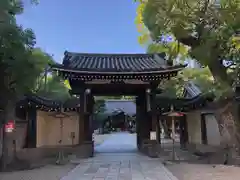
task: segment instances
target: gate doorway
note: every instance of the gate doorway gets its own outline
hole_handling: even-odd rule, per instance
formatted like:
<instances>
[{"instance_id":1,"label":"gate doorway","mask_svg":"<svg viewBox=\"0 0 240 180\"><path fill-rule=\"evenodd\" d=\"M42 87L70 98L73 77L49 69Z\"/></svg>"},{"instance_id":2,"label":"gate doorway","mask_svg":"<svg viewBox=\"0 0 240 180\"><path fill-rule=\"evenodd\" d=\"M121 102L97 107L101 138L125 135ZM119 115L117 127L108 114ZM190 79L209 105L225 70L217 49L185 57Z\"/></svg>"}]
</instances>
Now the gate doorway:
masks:
<instances>
[{"instance_id":1,"label":"gate doorway","mask_svg":"<svg viewBox=\"0 0 240 180\"><path fill-rule=\"evenodd\" d=\"M136 110L135 97L128 97L128 100L121 97L116 97L111 99L104 97L95 97L95 104L94 106L95 112L93 120L93 126L94 130L93 134L94 148L94 152L99 153L129 153L137 151L136 132Z\"/></svg>"}]
</instances>

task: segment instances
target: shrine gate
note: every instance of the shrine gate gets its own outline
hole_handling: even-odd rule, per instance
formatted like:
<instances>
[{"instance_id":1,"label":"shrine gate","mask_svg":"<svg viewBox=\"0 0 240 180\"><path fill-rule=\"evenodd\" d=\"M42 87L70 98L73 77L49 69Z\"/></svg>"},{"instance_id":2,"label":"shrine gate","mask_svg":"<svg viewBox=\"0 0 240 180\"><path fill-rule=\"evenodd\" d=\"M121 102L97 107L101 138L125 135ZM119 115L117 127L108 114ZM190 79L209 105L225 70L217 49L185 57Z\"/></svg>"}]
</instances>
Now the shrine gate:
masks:
<instances>
[{"instance_id":1,"label":"shrine gate","mask_svg":"<svg viewBox=\"0 0 240 180\"><path fill-rule=\"evenodd\" d=\"M136 96L136 118L137 146L140 151L143 140L150 139L150 133L152 126L152 121L156 116L156 101L155 103L156 96L160 82L166 79L167 80L177 75L179 71L183 69L186 65L175 65L169 64L165 57L165 53L157 54L100 54L82 53L66 52L64 54L64 58L62 64L57 64L52 66L52 69L58 73L58 75L69 81L71 88L71 94L79 96L80 106L79 121L83 121L84 126L81 128L82 123L79 123L79 130L83 128L83 134L79 133L79 136L83 136L84 143L92 143L92 136L93 130L91 126L92 122L92 116L94 104L94 96L119 96L121 95ZM77 138L82 140L82 137ZM80 145L83 142L79 142Z\"/></svg>"}]
</instances>

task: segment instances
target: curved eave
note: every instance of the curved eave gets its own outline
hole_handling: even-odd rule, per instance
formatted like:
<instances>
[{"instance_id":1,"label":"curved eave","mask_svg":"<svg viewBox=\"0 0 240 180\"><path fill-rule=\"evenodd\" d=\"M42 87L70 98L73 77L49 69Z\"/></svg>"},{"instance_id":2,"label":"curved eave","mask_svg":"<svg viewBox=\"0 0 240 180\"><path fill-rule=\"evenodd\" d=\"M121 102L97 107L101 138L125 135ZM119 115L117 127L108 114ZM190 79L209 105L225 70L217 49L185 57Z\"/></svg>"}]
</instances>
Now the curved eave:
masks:
<instances>
[{"instance_id":1,"label":"curved eave","mask_svg":"<svg viewBox=\"0 0 240 180\"><path fill-rule=\"evenodd\" d=\"M31 95L26 95L25 99L21 100L17 105L21 107L20 108L30 107L34 107L39 110L43 111L52 112L50 111L60 112L62 109L64 112L69 111L78 111L79 107L79 106L75 104L72 104L65 102L62 106L61 102L48 99L38 96L34 94L29 94Z\"/></svg>"},{"instance_id":2,"label":"curved eave","mask_svg":"<svg viewBox=\"0 0 240 180\"><path fill-rule=\"evenodd\" d=\"M156 107L159 112L162 113L169 113L171 110L171 106L173 107L173 111L176 112L188 112L194 110L200 109L207 105L208 103L213 101L213 97L212 94L199 94L199 95L192 98L173 98L159 97L157 101Z\"/></svg>"},{"instance_id":3,"label":"curved eave","mask_svg":"<svg viewBox=\"0 0 240 180\"><path fill-rule=\"evenodd\" d=\"M77 69L65 67L64 66L59 64L56 64L51 66L52 70L58 71L66 73L75 73L79 75L149 75L154 74L158 75L168 73L175 73L182 70L187 66L185 65L177 65L164 68L159 67L161 68L150 69L142 71L131 71L131 69L118 70L114 69L110 70L112 69L104 70L106 69Z\"/></svg>"},{"instance_id":4,"label":"curved eave","mask_svg":"<svg viewBox=\"0 0 240 180\"><path fill-rule=\"evenodd\" d=\"M61 103L56 101L50 100L52 99L47 99L37 95L33 94L29 95L27 95L26 98L27 101L31 103L33 103L40 106L44 106L50 108L56 108L61 106Z\"/></svg>"}]
</instances>

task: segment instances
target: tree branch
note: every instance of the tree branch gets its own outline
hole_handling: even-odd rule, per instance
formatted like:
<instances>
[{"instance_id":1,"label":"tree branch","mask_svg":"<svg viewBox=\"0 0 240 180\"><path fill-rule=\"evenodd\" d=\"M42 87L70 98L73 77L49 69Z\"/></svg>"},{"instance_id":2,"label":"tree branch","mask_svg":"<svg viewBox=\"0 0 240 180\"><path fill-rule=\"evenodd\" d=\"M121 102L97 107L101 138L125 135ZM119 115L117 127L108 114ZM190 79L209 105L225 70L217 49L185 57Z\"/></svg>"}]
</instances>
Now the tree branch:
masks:
<instances>
[{"instance_id":1,"label":"tree branch","mask_svg":"<svg viewBox=\"0 0 240 180\"><path fill-rule=\"evenodd\" d=\"M189 37L182 38L176 37L178 41L185 45L189 46L193 48L198 46L199 44L200 46L200 42L198 38L197 40L197 38L192 36L187 36Z\"/></svg>"},{"instance_id":2,"label":"tree branch","mask_svg":"<svg viewBox=\"0 0 240 180\"><path fill-rule=\"evenodd\" d=\"M233 80L233 79L228 76L227 71L227 67L224 66L221 60L214 60L212 59L210 63L209 62L208 66L215 80L218 81L226 83L231 86L232 86Z\"/></svg>"},{"instance_id":3,"label":"tree branch","mask_svg":"<svg viewBox=\"0 0 240 180\"><path fill-rule=\"evenodd\" d=\"M200 44L201 37L203 33L205 26L206 22L202 21L201 19L204 19L204 17L208 9L209 4L210 2L209 0L205 0L205 2L203 7L200 11L201 13L201 17L200 19L199 17L200 21L194 25L196 25L196 31L198 35L198 37L191 36L191 35L187 37L183 38L180 38L176 37L178 41L185 45L189 46L193 48L199 46ZM175 34L177 34L176 32Z\"/></svg>"}]
</instances>

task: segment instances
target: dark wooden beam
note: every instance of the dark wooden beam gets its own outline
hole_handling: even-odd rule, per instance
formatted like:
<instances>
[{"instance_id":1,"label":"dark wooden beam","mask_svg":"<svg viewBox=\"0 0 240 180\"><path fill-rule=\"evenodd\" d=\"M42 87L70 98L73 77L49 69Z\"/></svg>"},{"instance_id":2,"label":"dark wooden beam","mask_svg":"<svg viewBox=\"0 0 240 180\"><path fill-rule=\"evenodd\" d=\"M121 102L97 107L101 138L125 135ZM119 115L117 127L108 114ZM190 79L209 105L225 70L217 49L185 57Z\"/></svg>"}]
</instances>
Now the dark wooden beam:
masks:
<instances>
[{"instance_id":1,"label":"dark wooden beam","mask_svg":"<svg viewBox=\"0 0 240 180\"><path fill-rule=\"evenodd\" d=\"M28 121L27 125L27 129L26 144L26 148L36 148L37 144L37 109L34 107L29 107L27 110L27 121Z\"/></svg>"},{"instance_id":2,"label":"dark wooden beam","mask_svg":"<svg viewBox=\"0 0 240 180\"><path fill-rule=\"evenodd\" d=\"M155 84L81 84L81 87L80 85L76 83L77 84L72 84L72 88L71 93L74 94L79 94L85 90L86 89L91 89L91 93L94 95L105 96L113 96L126 95L130 95L134 96L140 93L142 93L148 88L153 89L157 88Z\"/></svg>"}]
</instances>

